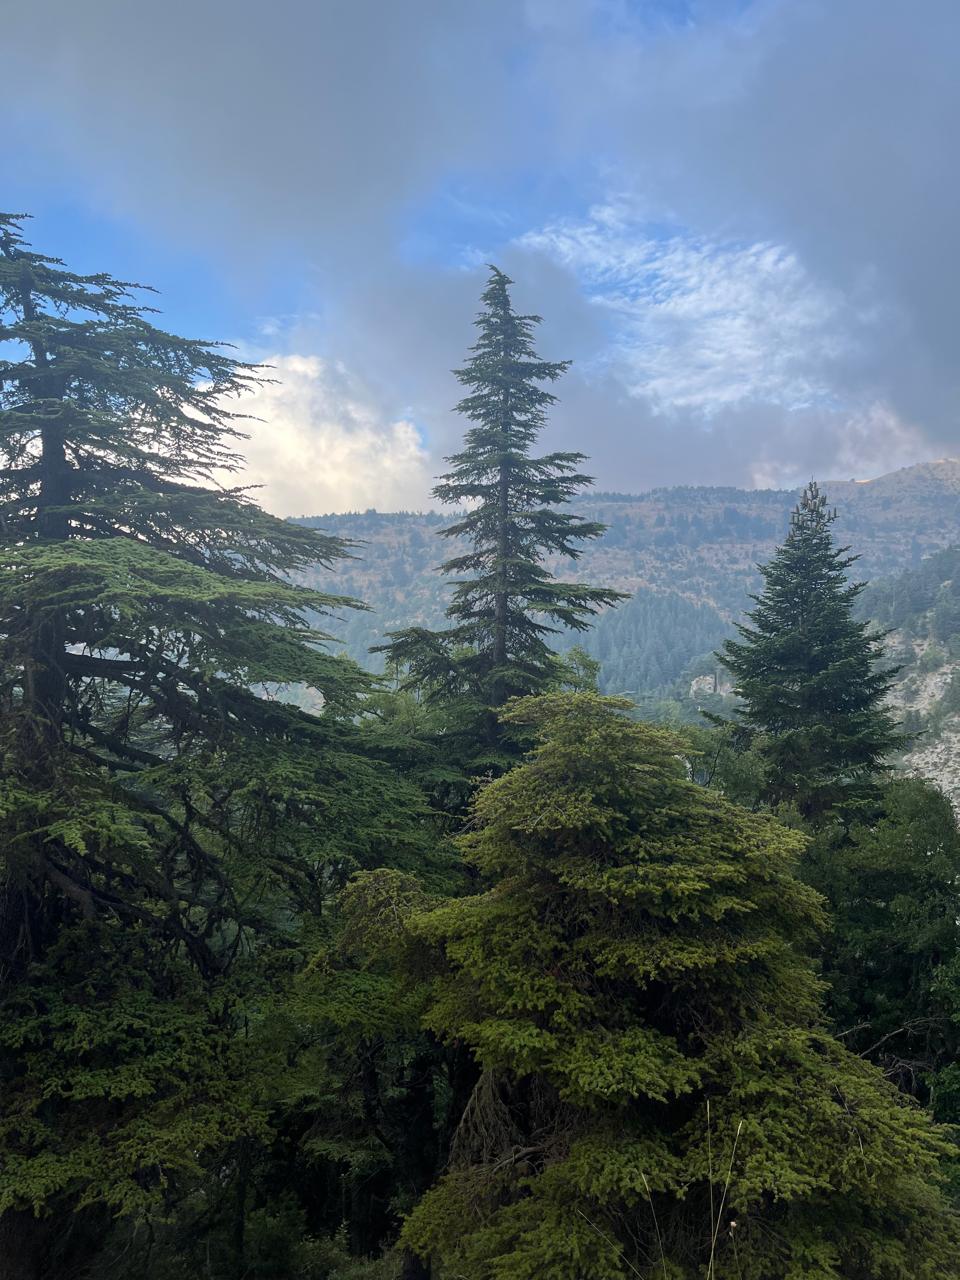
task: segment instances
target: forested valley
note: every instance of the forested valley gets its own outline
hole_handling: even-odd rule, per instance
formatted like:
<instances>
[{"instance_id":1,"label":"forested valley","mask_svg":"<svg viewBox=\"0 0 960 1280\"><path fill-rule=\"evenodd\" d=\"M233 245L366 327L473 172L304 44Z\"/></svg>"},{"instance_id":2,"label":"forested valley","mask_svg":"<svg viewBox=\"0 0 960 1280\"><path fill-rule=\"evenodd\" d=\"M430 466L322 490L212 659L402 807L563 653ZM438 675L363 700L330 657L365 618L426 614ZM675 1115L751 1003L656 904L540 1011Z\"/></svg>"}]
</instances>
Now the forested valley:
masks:
<instances>
[{"instance_id":1,"label":"forested valley","mask_svg":"<svg viewBox=\"0 0 960 1280\"><path fill-rule=\"evenodd\" d=\"M960 834L949 796L910 762L960 705L950 664L960 653L953 533L929 470L885 490L812 482L799 494L698 490L591 496L587 458L537 447L568 365L538 353L537 318L514 310L508 276L491 267L460 370L462 444L436 482L434 513L282 520L242 487L245 394L270 372L234 359L228 348L166 333L138 285L81 273L29 245L22 218L0 215L0 848L0 1280L629 1280L937 1280L960 1275ZM710 672L712 687L691 697L691 681Z\"/></svg>"},{"instance_id":2,"label":"forested valley","mask_svg":"<svg viewBox=\"0 0 960 1280\"><path fill-rule=\"evenodd\" d=\"M560 651L579 645L602 664L597 678L602 692L627 694L657 715L656 701L679 699L695 677L715 670L712 652L731 634L761 582L757 566L768 559L781 539L800 491L678 487L635 495L586 492L578 499L578 511L606 525L604 537L585 547L580 563L549 553L546 563L558 577L574 577L582 570L593 581L630 593L619 609L603 611L585 633L560 630L552 642ZM352 557L340 567L339 577L371 610L341 616L336 629L337 649L382 673L385 655L371 652L389 631L415 620L433 629L442 625L448 587L436 570L441 556L440 532L449 521L439 511L389 513L370 511L301 517L298 522L334 533L355 544ZM857 554L857 574L872 585L860 607L869 610L882 581L916 580L919 592L945 562L937 553L950 553L960 522L960 462L945 459L902 469L869 482L829 480L825 486L838 507L837 536ZM322 582L322 569L304 576L308 585ZM899 626L877 612L875 620L882 626Z\"/></svg>"}]
</instances>

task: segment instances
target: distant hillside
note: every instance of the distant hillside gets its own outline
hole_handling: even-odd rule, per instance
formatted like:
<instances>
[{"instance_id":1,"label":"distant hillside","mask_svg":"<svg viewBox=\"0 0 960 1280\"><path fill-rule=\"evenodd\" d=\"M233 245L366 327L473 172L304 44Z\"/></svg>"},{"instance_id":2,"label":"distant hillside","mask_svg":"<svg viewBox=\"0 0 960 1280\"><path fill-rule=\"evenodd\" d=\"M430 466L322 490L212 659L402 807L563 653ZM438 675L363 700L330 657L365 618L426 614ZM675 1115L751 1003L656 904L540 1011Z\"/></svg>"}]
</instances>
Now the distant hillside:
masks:
<instances>
[{"instance_id":1,"label":"distant hillside","mask_svg":"<svg viewBox=\"0 0 960 1280\"><path fill-rule=\"evenodd\" d=\"M602 663L603 688L653 697L672 688L688 667L722 640L758 585L757 562L765 559L784 534L798 492L681 486L636 495L589 493L576 500L575 511L608 524L608 533L575 564L566 560L551 565L558 577L583 579L633 592L633 598L616 610L607 611L581 641ZM366 513L304 517L303 522L356 541L355 558L333 576L319 569L308 577L311 582L359 597L372 607L372 613L345 617L335 628L344 649L367 666L377 666L367 651L391 630L414 624L440 627L450 586L432 569L454 549L437 532L452 521L449 513ZM904 469L869 482L825 481L822 486L839 511L837 533L861 557L856 571L867 580L919 565L922 559L960 540L960 461L948 460ZM558 637L558 647L567 647L576 637Z\"/></svg>"}]
</instances>

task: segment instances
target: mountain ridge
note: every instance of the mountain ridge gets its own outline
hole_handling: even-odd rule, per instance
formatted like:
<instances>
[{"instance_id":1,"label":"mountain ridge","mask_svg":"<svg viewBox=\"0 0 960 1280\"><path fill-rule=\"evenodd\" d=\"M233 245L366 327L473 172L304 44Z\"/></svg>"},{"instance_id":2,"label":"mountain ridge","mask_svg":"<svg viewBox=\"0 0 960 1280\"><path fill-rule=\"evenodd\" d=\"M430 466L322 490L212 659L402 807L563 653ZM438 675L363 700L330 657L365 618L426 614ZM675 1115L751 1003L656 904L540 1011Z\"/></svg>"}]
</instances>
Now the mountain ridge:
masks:
<instances>
[{"instance_id":1,"label":"mountain ridge","mask_svg":"<svg viewBox=\"0 0 960 1280\"><path fill-rule=\"evenodd\" d=\"M580 560L553 559L548 566L559 578L583 580L631 592L632 600L599 616L595 626L580 637L586 649L603 663L601 678L605 690L650 695L671 687L694 658L716 646L747 606L760 581L757 569L785 534L799 489L738 489L727 486L679 486L613 496L587 489L573 501L575 512L608 525L606 535L587 547ZM333 626L340 648L368 667L378 664L368 651L391 631L412 625L441 628L451 582L434 569L453 549L436 535L454 520L452 512L379 512L371 510L296 519L354 541L354 557L337 566L336 589L365 601L372 612L343 617ZM822 488L838 510L837 533L858 558L854 573L868 581L911 566L960 539L960 460L945 459L900 469L873 479L824 482ZM318 567L303 576L308 583L329 588L331 575ZM567 648L579 637L558 635L557 648Z\"/></svg>"}]
</instances>

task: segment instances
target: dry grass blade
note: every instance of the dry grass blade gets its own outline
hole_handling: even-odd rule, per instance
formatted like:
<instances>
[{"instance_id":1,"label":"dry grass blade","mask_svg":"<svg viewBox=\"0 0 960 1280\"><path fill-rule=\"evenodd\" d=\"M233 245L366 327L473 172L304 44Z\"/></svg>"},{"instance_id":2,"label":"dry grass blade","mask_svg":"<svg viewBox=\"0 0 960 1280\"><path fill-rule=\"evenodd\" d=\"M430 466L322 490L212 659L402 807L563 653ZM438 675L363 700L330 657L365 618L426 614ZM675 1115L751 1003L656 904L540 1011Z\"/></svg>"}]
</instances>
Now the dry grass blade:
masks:
<instances>
[{"instance_id":1,"label":"dry grass blade","mask_svg":"<svg viewBox=\"0 0 960 1280\"><path fill-rule=\"evenodd\" d=\"M641 1175L647 1195L650 1206L657 1238L660 1255L661 1264L665 1280L669 1280L661 1234L655 1208L653 1204L651 1192L645 1173L641 1170Z\"/></svg>"},{"instance_id":2,"label":"dry grass blade","mask_svg":"<svg viewBox=\"0 0 960 1280\"><path fill-rule=\"evenodd\" d=\"M716 1220L714 1200L714 1185L713 1172L711 1122L710 1102L709 1097L706 1102L707 1122L708 1177L710 1205L710 1217L711 1231Z\"/></svg>"},{"instance_id":3,"label":"dry grass blade","mask_svg":"<svg viewBox=\"0 0 960 1280\"><path fill-rule=\"evenodd\" d=\"M715 1280L715 1260L716 1246L721 1224L723 1211L729 1189L732 1176L732 1171L743 1123L742 1118L738 1124L729 1164L728 1170L724 1185L719 1208L713 1226L710 1255L707 1273L707 1280Z\"/></svg>"},{"instance_id":4,"label":"dry grass blade","mask_svg":"<svg viewBox=\"0 0 960 1280\"><path fill-rule=\"evenodd\" d=\"M607 1235L577 1206L576 1211L603 1240L617 1250L619 1255L632 1272L643 1280L642 1274L626 1256L618 1244Z\"/></svg>"}]
</instances>

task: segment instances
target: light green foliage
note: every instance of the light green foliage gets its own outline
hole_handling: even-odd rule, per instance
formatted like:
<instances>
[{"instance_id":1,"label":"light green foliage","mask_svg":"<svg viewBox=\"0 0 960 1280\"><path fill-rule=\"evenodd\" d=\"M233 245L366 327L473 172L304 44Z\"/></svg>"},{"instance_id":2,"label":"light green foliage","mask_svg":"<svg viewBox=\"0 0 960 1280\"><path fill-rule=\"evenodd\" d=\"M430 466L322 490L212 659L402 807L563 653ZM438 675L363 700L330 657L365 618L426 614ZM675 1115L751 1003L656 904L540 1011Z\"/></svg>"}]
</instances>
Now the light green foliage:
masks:
<instances>
[{"instance_id":1,"label":"light green foliage","mask_svg":"<svg viewBox=\"0 0 960 1280\"><path fill-rule=\"evenodd\" d=\"M577 644L555 658L555 666L551 687L555 689L567 689L574 692L597 691L601 667L600 662L591 656L582 645Z\"/></svg>"},{"instance_id":2,"label":"light green foliage","mask_svg":"<svg viewBox=\"0 0 960 1280\"><path fill-rule=\"evenodd\" d=\"M678 738L626 719L627 705L586 693L519 700L504 718L536 734L538 744L526 762L479 793L474 830L462 840L468 860L492 885L486 892L413 915L407 928L434 952L437 969L424 1021L437 1036L470 1046L483 1073L457 1132L450 1169L407 1220L405 1240L441 1263L441 1273L470 1280L644 1276L721 1276L896 1280L957 1275L955 1226L936 1189L945 1140L868 1065L831 1040L820 1026L820 987L802 953L824 924L819 898L793 875L803 839L764 816L746 812L687 779Z\"/></svg>"},{"instance_id":3,"label":"light green foliage","mask_svg":"<svg viewBox=\"0 0 960 1280\"><path fill-rule=\"evenodd\" d=\"M755 738L745 742L741 728L733 723L721 721L708 726L697 724L678 724L676 728L687 744L687 759L691 777L702 785L718 790L729 799L748 808L756 808L764 788L765 776L765 763Z\"/></svg>"}]
</instances>

